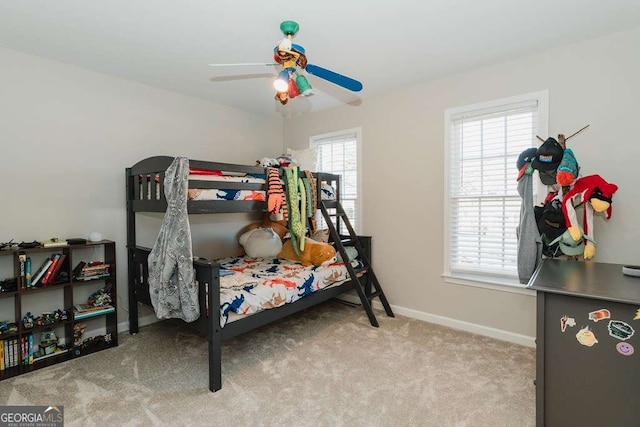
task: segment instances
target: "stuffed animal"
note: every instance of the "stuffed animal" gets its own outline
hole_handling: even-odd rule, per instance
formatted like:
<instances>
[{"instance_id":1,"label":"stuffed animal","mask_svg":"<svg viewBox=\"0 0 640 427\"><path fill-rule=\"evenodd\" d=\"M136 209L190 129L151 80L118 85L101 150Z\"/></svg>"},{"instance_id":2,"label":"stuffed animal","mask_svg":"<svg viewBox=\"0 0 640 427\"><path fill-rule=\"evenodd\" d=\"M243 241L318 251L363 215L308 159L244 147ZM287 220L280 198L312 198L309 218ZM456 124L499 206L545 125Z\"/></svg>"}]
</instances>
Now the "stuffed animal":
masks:
<instances>
[{"instance_id":1,"label":"stuffed animal","mask_svg":"<svg viewBox=\"0 0 640 427\"><path fill-rule=\"evenodd\" d=\"M268 228L256 227L245 232L239 237L239 242L243 247L247 255L253 258L270 257L276 257L282 249L282 241L272 228Z\"/></svg>"},{"instance_id":2,"label":"stuffed animal","mask_svg":"<svg viewBox=\"0 0 640 427\"><path fill-rule=\"evenodd\" d=\"M578 204L583 202L584 206L583 223L584 235L587 239L584 254L584 259L592 259L595 255L595 250L593 226L593 212L599 213L606 212L606 219L610 219L612 211L612 196L617 190L619 186L608 182L598 175L590 175L578 179L570 191L565 194L563 198L562 207L570 236L576 241L583 238L583 234L579 226L574 206L574 202Z\"/></svg>"},{"instance_id":3,"label":"stuffed animal","mask_svg":"<svg viewBox=\"0 0 640 427\"><path fill-rule=\"evenodd\" d=\"M282 250L277 257L300 262L305 266L309 266L311 265L318 266L331 259L336 255L335 249L329 243L318 242L307 237L305 237L305 246L304 250L300 251L300 256L297 255L294 250L290 239L283 244Z\"/></svg>"},{"instance_id":4,"label":"stuffed animal","mask_svg":"<svg viewBox=\"0 0 640 427\"><path fill-rule=\"evenodd\" d=\"M281 241L284 241L285 236L289 231L287 227L287 220L273 220L274 215L270 215L267 213L260 227L272 228L276 234L280 237Z\"/></svg>"}]
</instances>

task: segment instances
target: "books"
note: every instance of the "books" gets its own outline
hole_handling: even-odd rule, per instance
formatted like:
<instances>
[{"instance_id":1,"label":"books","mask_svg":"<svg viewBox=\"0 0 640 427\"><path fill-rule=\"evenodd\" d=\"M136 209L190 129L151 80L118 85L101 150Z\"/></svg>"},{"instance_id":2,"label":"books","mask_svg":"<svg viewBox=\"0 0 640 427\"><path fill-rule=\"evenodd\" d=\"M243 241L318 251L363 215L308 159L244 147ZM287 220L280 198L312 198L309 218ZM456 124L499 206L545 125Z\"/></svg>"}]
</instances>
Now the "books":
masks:
<instances>
[{"instance_id":1,"label":"books","mask_svg":"<svg viewBox=\"0 0 640 427\"><path fill-rule=\"evenodd\" d=\"M0 366L0 370L6 370L18 366L25 362L21 358L23 354L26 354L28 350L27 345L27 337L23 337L21 338L11 338L0 341L0 360L2 360L2 364Z\"/></svg>"},{"instance_id":2,"label":"books","mask_svg":"<svg viewBox=\"0 0 640 427\"><path fill-rule=\"evenodd\" d=\"M46 284L51 284L55 282L62 268L64 262L66 258L66 254L62 253L64 254L60 254L58 259L56 263L50 268L52 268L52 272L50 277Z\"/></svg>"},{"instance_id":3,"label":"books","mask_svg":"<svg viewBox=\"0 0 640 427\"><path fill-rule=\"evenodd\" d=\"M72 274L73 280L81 276L82 270L85 266L87 264L83 261L80 261L73 270Z\"/></svg>"},{"instance_id":4,"label":"books","mask_svg":"<svg viewBox=\"0 0 640 427\"><path fill-rule=\"evenodd\" d=\"M111 305L99 306L93 306L89 304L83 303L85 304L78 304L74 306L74 319L79 320L102 315L111 313L115 312L115 308Z\"/></svg>"},{"instance_id":5,"label":"books","mask_svg":"<svg viewBox=\"0 0 640 427\"><path fill-rule=\"evenodd\" d=\"M49 258L47 258L38 270L33 276L32 280L31 281L31 287L34 287L46 272L51 265L53 261Z\"/></svg>"},{"instance_id":6,"label":"books","mask_svg":"<svg viewBox=\"0 0 640 427\"><path fill-rule=\"evenodd\" d=\"M51 278L51 277L56 265L58 262L61 256L60 254L56 254L51 257L52 263L47 270L47 271L41 281L42 286L47 286L48 283Z\"/></svg>"},{"instance_id":7,"label":"books","mask_svg":"<svg viewBox=\"0 0 640 427\"><path fill-rule=\"evenodd\" d=\"M92 262L88 264L81 266L82 262L74 268L74 276L76 280L88 280L109 277L110 275L109 268L110 270L110 265L102 262ZM80 270L78 274L78 269Z\"/></svg>"}]
</instances>

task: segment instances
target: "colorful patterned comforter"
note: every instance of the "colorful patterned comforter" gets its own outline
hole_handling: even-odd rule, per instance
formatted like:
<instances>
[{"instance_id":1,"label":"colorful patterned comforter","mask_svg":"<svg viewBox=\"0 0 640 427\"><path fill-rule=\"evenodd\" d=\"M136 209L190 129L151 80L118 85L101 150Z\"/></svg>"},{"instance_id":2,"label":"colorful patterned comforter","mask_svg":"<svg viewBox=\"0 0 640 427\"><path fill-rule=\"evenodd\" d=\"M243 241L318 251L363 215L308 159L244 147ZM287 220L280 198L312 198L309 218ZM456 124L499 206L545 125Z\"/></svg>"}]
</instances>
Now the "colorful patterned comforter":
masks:
<instances>
[{"instance_id":1,"label":"colorful patterned comforter","mask_svg":"<svg viewBox=\"0 0 640 427\"><path fill-rule=\"evenodd\" d=\"M258 190L245 190L223 189L188 189L188 199L196 201L211 200L247 200L264 201L266 200L265 196L266 192Z\"/></svg>"},{"instance_id":2,"label":"colorful patterned comforter","mask_svg":"<svg viewBox=\"0 0 640 427\"><path fill-rule=\"evenodd\" d=\"M266 182L265 178L260 178L252 176L244 176L222 175L216 175L194 174L189 174L188 179L191 180L209 181L226 182L250 183L265 184Z\"/></svg>"},{"instance_id":3,"label":"colorful patterned comforter","mask_svg":"<svg viewBox=\"0 0 640 427\"><path fill-rule=\"evenodd\" d=\"M225 325L229 319L230 312L245 315L280 306L297 300L318 290L332 286L336 286L350 277L343 262L330 262L318 267L311 266L307 267L295 262L276 258L262 258L234 257L217 260L221 265L220 291L221 313L221 326ZM355 269L361 267L361 261L355 260L351 262ZM223 275L230 272L224 270L231 270L234 274Z\"/></svg>"}]
</instances>

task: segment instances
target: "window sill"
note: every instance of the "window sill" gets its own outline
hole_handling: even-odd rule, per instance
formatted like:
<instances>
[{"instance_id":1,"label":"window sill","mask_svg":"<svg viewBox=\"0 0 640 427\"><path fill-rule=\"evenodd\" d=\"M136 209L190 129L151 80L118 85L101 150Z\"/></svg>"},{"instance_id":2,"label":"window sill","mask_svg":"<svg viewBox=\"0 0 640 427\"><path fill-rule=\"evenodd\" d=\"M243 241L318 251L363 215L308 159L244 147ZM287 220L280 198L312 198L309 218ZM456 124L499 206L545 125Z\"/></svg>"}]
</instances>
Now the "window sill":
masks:
<instances>
[{"instance_id":1,"label":"window sill","mask_svg":"<svg viewBox=\"0 0 640 427\"><path fill-rule=\"evenodd\" d=\"M441 274L445 282L460 285L488 289L497 291L513 293L530 296L535 296L536 292L525 287L525 285L520 284L513 280L506 279L492 278L470 275L461 275Z\"/></svg>"}]
</instances>

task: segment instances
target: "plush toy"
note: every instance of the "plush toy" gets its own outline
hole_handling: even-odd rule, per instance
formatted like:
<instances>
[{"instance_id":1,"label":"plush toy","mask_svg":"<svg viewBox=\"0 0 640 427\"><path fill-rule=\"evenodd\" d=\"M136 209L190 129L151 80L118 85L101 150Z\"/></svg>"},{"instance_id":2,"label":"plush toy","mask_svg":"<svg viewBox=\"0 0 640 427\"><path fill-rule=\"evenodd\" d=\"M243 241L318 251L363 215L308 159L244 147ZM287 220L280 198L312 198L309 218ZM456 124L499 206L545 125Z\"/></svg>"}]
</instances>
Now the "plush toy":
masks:
<instances>
[{"instance_id":1,"label":"plush toy","mask_svg":"<svg viewBox=\"0 0 640 427\"><path fill-rule=\"evenodd\" d=\"M580 228L575 211L574 204L584 204L583 222L584 234L586 237L586 245L584 251L584 259L592 259L595 255L595 250L593 226L593 212L599 213L606 212L606 219L610 219L612 211L612 196L617 190L619 186L608 182L598 175L589 175L578 179L570 190L563 196L562 208L565 218L570 236L576 241L583 238L583 234Z\"/></svg>"},{"instance_id":2,"label":"plush toy","mask_svg":"<svg viewBox=\"0 0 640 427\"><path fill-rule=\"evenodd\" d=\"M268 257L276 257L282 249L282 241L272 228L256 227L245 232L239 237L239 242L243 247L247 255L253 258Z\"/></svg>"},{"instance_id":3,"label":"plush toy","mask_svg":"<svg viewBox=\"0 0 640 427\"><path fill-rule=\"evenodd\" d=\"M565 187L569 186L577 179L579 171L579 166L575 156L572 150L567 148L564 152L561 163L558 167L556 177L556 181L560 186Z\"/></svg>"},{"instance_id":4,"label":"plush toy","mask_svg":"<svg viewBox=\"0 0 640 427\"><path fill-rule=\"evenodd\" d=\"M240 234L243 234L251 230L258 228L271 228L280 238L281 242L284 241L286 235L289 231L287 227L286 228L287 222L286 220L274 220L272 215L267 212L264 216L262 223L253 223L243 228Z\"/></svg>"},{"instance_id":5,"label":"plush toy","mask_svg":"<svg viewBox=\"0 0 640 427\"><path fill-rule=\"evenodd\" d=\"M309 266L311 265L318 266L331 259L336 255L335 249L329 243L318 242L307 237L305 237L305 248L301 251L299 257L295 252L290 239L283 244L282 250L277 257L300 262L305 266Z\"/></svg>"}]
</instances>

